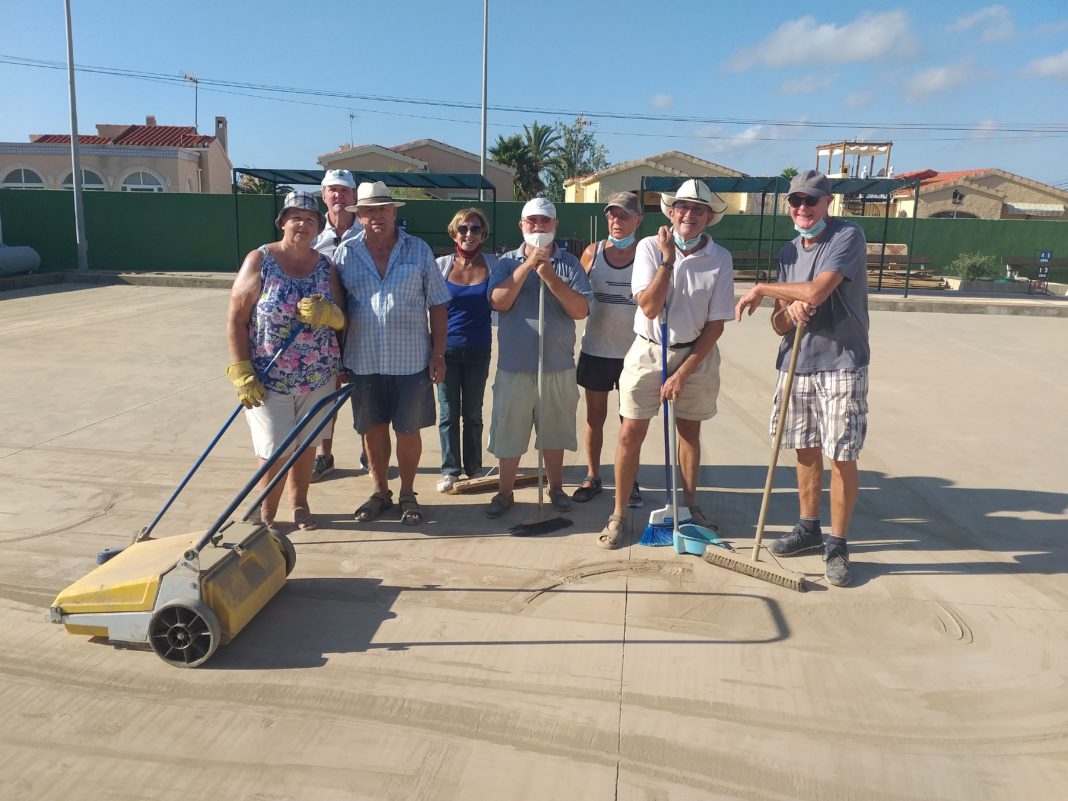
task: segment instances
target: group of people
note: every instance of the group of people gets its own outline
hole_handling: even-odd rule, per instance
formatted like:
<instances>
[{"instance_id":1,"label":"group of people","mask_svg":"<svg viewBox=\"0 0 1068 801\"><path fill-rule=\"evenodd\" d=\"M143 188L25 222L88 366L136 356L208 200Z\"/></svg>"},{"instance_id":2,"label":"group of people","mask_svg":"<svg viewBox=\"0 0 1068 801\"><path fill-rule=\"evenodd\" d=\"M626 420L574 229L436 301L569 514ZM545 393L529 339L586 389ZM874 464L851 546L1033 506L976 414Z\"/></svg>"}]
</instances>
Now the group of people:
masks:
<instances>
[{"instance_id":1,"label":"group of people","mask_svg":"<svg viewBox=\"0 0 1068 801\"><path fill-rule=\"evenodd\" d=\"M715 528L697 499L701 423L716 415L720 381L719 341L727 321L751 315L766 296L775 299L770 324L781 337L776 411L796 327L804 324L788 420L771 419L771 432L783 425L782 447L796 449L800 513L795 529L768 545L773 554L788 556L822 548L828 582L843 587L851 578L846 539L858 489L857 459L866 434L868 331L864 236L859 226L830 216L830 182L815 170L798 174L787 196L798 236L780 253L780 282L758 283L735 303L731 255L705 231L723 217L727 204L700 180L687 180L675 194L661 194L661 208L668 221L653 237L636 238L644 214L634 193L615 193L605 205L608 235L577 258L556 245L556 207L543 197L525 203L519 224L524 244L498 258L483 250L490 223L477 207L459 210L447 227L456 250L436 260L429 246L397 225L397 201L382 182L356 184L346 170L328 170L322 183L325 217L312 193L291 192L275 222L283 237L248 254L234 283L229 310L230 377L246 410L256 455L264 461L310 406L345 381L352 382L352 421L365 450L373 491L354 516L370 523L395 505L387 477L394 430L400 485L396 501L403 524L418 525L424 517L413 486L422 450L420 431L437 423L441 442L441 491L483 474L483 398L489 375L494 321L497 328L497 360L487 449L499 461L499 489L483 512L490 518L503 517L513 504L516 473L533 431L545 464L549 504L561 512L602 492L601 459L610 392L618 389L621 426L615 454L615 506L596 542L607 549L621 546L628 510L643 506L637 476L641 448L650 423L665 402L674 403L683 501L695 523ZM317 455L308 449L286 478L294 522L300 530L316 526L308 502L309 483L333 468L331 425L319 436ZM580 386L585 394L587 475L571 496L563 488L563 452L578 450L576 422ZM819 519L825 456L831 463L831 533L824 538ZM274 524L283 488L281 481L260 509L264 523ZM576 322L587 318L576 363Z\"/></svg>"}]
</instances>

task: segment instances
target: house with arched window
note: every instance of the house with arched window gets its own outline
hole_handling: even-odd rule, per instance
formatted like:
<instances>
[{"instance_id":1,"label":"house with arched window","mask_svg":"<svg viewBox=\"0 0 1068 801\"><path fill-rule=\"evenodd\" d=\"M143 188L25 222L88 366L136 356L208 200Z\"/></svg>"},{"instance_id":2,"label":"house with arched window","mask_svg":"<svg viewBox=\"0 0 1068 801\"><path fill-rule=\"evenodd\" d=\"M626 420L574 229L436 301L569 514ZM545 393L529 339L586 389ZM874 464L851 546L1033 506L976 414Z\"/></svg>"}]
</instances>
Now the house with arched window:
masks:
<instances>
[{"instance_id":1,"label":"house with arched window","mask_svg":"<svg viewBox=\"0 0 1068 801\"><path fill-rule=\"evenodd\" d=\"M111 191L141 193L231 193L232 165L227 153L227 122L225 117L215 117L215 135L200 135L193 126L158 125L154 116L148 116L144 125L97 125L97 134L78 136L83 190L88 191ZM72 189L74 184L71 163L71 139L69 134L34 134L25 142L0 142L0 188L39 189Z\"/></svg>"}]
</instances>

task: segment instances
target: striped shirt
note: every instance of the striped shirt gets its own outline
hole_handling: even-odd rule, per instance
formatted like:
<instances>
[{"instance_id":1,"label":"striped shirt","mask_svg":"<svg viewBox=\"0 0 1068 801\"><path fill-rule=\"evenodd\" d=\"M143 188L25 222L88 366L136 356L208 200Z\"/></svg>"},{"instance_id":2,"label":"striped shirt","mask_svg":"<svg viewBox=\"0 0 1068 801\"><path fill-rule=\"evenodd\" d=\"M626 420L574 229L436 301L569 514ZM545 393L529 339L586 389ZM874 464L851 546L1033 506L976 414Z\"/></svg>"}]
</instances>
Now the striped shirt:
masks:
<instances>
[{"instance_id":1,"label":"striped shirt","mask_svg":"<svg viewBox=\"0 0 1068 801\"><path fill-rule=\"evenodd\" d=\"M589 276L593 292L593 299L581 342L580 350L588 355L614 359L624 359L634 339L633 329L636 307L631 288L633 261L623 267L618 268L609 263L605 256L605 241L600 241L597 245Z\"/></svg>"},{"instance_id":2,"label":"striped shirt","mask_svg":"<svg viewBox=\"0 0 1068 801\"><path fill-rule=\"evenodd\" d=\"M349 326L343 353L343 364L357 375L412 375L427 368L431 352L428 307L449 303L450 294L429 246L422 240L397 227L398 239L389 258L384 278L380 276L374 260L366 246L363 232L338 251L337 269L348 295L347 307Z\"/></svg>"}]
</instances>

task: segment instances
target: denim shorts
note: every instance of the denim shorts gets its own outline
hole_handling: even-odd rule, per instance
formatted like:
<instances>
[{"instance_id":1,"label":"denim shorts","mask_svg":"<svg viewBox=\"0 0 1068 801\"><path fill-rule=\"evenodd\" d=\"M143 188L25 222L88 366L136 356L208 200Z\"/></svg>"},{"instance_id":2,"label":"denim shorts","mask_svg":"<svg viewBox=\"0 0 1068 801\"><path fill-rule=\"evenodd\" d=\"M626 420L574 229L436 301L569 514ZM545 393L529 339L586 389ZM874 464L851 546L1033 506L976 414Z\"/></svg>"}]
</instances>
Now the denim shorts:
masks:
<instances>
[{"instance_id":1,"label":"denim shorts","mask_svg":"<svg viewBox=\"0 0 1068 801\"><path fill-rule=\"evenodd\" d=\"M354 387L351 399L354 429L362 436L376 426L390 422L394 430L401 434L415 434L421 429L435 425L436 417L432 385L427 368L418 373L407 375L386 375L378 374L360 375L350 374L350 380Z\"/></svg>"}]
</instances>

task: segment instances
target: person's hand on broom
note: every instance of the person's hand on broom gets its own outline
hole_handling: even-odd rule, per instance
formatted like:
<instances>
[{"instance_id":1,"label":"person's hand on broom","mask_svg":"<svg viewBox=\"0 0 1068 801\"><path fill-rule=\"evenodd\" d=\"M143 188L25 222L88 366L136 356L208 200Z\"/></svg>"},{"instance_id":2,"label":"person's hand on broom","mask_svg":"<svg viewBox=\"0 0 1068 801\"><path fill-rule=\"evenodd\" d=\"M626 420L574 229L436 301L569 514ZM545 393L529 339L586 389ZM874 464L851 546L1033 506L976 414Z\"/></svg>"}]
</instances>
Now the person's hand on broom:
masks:
<instances>
[{"instance_id":1,"label":"person's hand on broom","mask_svg":"<svg viewBox=\"0 0 1068 801\"><path fill-rule=\"evenodd\" d=\"M241 360L230 365L225 372L237 391L239 400L245 408L259 407L266 398L266 390L258 378L249 360Z\"/></svg>"},{"instance_id":2,"label":"person's hand on broom","mask_svg":"<svg viewBox=\"0 0 1068 801\"><path fill-rule=\"evenodd\" d=\"M660 399L662 403L669 401L677 401L682 394L685 384L686 378L681 367L668 377L661 387Z\"/></svg>"}]
</instances>

